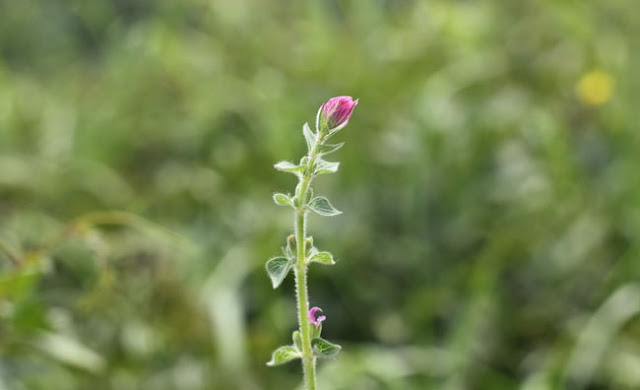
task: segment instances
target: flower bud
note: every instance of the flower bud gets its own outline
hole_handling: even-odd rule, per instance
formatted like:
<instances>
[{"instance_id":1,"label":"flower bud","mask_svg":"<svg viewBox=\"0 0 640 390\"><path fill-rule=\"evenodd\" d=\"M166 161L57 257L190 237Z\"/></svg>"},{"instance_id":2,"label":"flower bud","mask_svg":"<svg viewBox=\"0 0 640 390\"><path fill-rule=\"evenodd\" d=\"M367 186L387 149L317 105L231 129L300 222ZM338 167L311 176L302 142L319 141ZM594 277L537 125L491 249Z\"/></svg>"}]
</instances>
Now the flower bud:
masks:
<instances>
[{"instance_id":1,"label":"flower bud","mask_svg":"<svg viewBox=\"0 0 640 390\"><path fill-rule=\"evenodd\" d=\"M354 100L349 96L338 96L330 99L322 106L318 114L318 128L323 132L333 133L341 129L346 126L352 114L355 107L358 103L358 99Z\"/></svg>"}]
</instances>

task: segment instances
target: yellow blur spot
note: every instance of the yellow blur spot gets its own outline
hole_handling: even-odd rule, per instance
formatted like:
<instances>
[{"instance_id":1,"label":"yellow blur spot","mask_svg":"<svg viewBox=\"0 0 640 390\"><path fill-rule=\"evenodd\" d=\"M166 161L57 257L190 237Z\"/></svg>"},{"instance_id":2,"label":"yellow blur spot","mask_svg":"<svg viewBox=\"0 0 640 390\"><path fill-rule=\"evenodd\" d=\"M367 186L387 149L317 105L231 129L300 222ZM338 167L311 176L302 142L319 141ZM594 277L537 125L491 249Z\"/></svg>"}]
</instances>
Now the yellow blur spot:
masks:
<instances>
[{"instance_id":1,"label":"yellow blur spot","mask_svg":"<svg viewBox=\"0 0 640 390\"><path fill-rule=\"evenodd\" d=\"M613 92L614 83L613 79L609 74L599 71L592 71L587 73L581 78L576 87L576 92L579 98L584 104L592 106L598 106L603 104L610 100Z\"/></svg>"}]
</instances>

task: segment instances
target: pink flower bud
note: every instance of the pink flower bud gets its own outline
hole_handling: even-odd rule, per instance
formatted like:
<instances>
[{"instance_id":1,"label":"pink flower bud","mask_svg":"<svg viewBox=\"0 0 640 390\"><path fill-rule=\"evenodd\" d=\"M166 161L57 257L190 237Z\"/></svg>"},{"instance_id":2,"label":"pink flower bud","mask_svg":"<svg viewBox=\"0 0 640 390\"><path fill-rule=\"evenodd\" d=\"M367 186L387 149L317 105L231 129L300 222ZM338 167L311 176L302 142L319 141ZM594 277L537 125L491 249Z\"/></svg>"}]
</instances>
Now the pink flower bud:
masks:
<instances>
[{"instance_id":1,"label":"pink flower bud","mask_svg":"<svg viewBox=\"0 0 640 390\"><path fill-rule=\"evenodd\" d=\"M318 307L312 307L308 312L308 316L310 321L314 326L318 327L326 318L326 316L320 316L316 318L315 314L319 311L322 312L322 309Z\"/></svg>"},{"instance_id":2,"label":"pink flower bud","mask_svg":"<svg viewBox=\"0 0 640 390\"><path fill-rule=\"evenodd\" d=\"M346 126L352 114L355 107L358 103L358 99L354 100L349 96L338 96L330 99L321 107L322 119L322 123L326 125L327 129L331 133L339 130Z\"/></svg>"}]
</instances>

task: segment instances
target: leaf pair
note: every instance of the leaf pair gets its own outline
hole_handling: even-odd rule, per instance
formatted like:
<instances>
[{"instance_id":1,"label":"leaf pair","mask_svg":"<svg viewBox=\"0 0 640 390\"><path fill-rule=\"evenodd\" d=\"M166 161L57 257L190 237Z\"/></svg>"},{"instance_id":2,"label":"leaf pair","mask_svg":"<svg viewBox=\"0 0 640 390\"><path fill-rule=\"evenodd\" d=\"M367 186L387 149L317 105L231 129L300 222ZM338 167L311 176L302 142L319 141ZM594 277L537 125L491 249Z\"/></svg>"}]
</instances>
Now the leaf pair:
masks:
<instances>
[{"instance_id":1,"label":"leaf pair","mask_svg":"<svg viewBox=\"0 0 640 390\"><path fill-rule=\"evenodd\" d=\"M317 175L337 172L340 164L339 162L332 162L321 159L323 158L318 158L314 165L313 170L313 175ZM297 165L288 161L280 161L274 165L274 168L281 171L291 173L296 175L300 177L305 174L306 165L302 163Z\"/></svg>"},{"instance_id":2,"label":"leaf pair","mask_svg":"<svg viewBox=\"0 0 640 390\"><path fill-rule=\"evenodd\" d=\"M284 280L295 263L295 259L292 257L276 256L268 260L266 264L266 270L268 275L271 280L274 289L279 287L279 286ZM314 247L309 258L309 262L316 262L325 265L331 265L335 264L332 254L328 252L318 252Z\"/></svg>"},{"instance_id":3,"label":"leaf pair","mask_svg":"<svg viewBox=\"0 0 640 390\"><path fill-rule=\"evenodd\" d=\"M276 349L272 354L271 360L266 364L269 366L274 366L283 364L302 357L300 335L298 331L295 331L293 335L294 345L282 346ZM341 346L318 337L311 340L311 344L314 356L318 358L330 358L338 354L341 350Z\"/></svg>"},{"instance_id":4,"label":"leaf pair","mask_svg":"<svg viewBox=\"0 0 640 390\"><path fill-rule=\"evenodd\" d=\"M307 209L319 215L324 216L332 216L341 214L342 212L334 208L326 197L319 196L312 199L307 205ZM274 193L273 198L274 202L278 205L283 206L290 206L295 207L295 200L291 196L280 193Z\"/></svg>"}]
</instances>

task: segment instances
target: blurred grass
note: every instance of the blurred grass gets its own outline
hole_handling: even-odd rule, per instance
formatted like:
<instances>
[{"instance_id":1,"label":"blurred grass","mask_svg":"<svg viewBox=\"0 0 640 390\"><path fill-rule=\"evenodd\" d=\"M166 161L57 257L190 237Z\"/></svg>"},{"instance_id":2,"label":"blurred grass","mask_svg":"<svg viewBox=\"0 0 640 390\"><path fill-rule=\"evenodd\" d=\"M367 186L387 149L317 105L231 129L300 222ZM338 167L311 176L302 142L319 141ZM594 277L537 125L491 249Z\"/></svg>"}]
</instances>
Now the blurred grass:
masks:
<instances>
[{"instance_id":1,"label":"blurred grass","mask_svg":"<svg viewBox=\"0 0 640 390\"><path fill-rule=\"evenodd\" d=\"M638 317L640 203L638 118L640 7L629 1L373 1L271 2L218 0L62 2L0 1L0 389L288 389L300 384L297 364L271 370L264 365L272 349L289 340L295 321L291 279L273 292L262 266L276 252L291 228L290 214L269 202L272 191L293 191L293 179L270 168L275 161L300 157L304 147L301 126L329 96L348 94L361 99L336 158L342 162L340 174L318 180L317 188L346 213L336 219L312 218L310 228L320 248L331 250L340 261L335 266L311 271L311 300L326 311L325 335L345 346L336 361L320 363L320 385L334 389L634 389L640 387L640 324Z\"/></svg>"}]
</instances>

